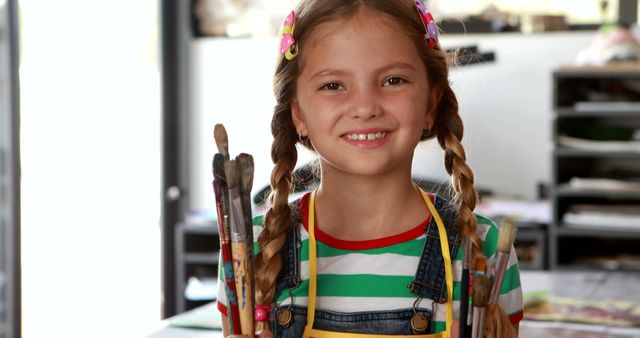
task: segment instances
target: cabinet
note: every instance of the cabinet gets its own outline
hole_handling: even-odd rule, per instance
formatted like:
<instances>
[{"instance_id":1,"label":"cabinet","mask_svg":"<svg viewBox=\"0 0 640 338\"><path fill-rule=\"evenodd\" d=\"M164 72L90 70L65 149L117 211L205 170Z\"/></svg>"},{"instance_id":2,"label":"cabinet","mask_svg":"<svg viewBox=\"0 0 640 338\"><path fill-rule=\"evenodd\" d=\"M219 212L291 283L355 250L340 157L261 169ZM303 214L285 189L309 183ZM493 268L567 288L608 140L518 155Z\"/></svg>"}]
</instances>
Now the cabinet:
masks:
<instances>
[{"instance_id":1,"label":"cabinet","mask_svg":"<svg viewBox=\"0 0 640 338\"><path fill-rule=\"evenodd\" d=\"M546 255L547 249L547 226L544 224L539 224L529 223L525 224L518 222L516 225L518 228L514 245L518 259L518 263L521 270L542 270L547 268L546 263L547 259Z\"/></svg>"},{"instance_id":2,"label":"cabinet","mask_svg":"<svg viewBox=\"0 0 640 338\"><path fill-rule=\"evenodd\" d=\"M549 252L551 268L580 268L640 270L640 248L637 244L640 239L640 63L622 63L604 67L567 67L556 70L553 75L553 105L554 109L552 167L552 223L550 229L550 245Z\"/></svg>"},{"instance_id":3,"label":"cabinet","mask_svg":"<svg viewBox=\"0 0 640 338\"><path fill-rule=\"evenodd\" d=\"M175 263L176 310L178 314L215 300L217 292L219 245L218 229L215 223L193 225L186 223L179 223L175 229Z\"/></svg>"}]
</instances>

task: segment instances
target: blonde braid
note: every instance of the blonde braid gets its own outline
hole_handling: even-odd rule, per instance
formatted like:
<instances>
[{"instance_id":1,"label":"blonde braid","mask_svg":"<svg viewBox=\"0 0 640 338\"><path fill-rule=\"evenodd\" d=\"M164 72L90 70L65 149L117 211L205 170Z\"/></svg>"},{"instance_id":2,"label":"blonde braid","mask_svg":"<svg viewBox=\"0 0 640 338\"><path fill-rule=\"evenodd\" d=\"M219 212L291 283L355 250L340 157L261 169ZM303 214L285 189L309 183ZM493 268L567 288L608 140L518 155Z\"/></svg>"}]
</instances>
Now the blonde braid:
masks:
<instances>
[{"instance_id":1,"label":"blonde braid","mask_svg":"<svg viewBox=\"0 0 640 338\"><path fill-rule=\"evenodd\" d=\"M452 187L455 193L454 201L458 209L458 225L463 235L470 239L472 243L472 262L477 256L482 255L482 241L476 233L477 223L476 218L473 212L478 200L478 194L474 187L474 174L466 162L466 155L461 140L463 136L463 124L458 112L458 104L452 89L447 85L444 90L439 113L436 118L437 138L441 146L445 151L445 167L451 178ZM490 307L485 320L485 338L511 338L517 336L513 327L502 307L498 304Z\"/></svg>"},{"instance_id":2,"label":"blonde braid","mask_svg":"<svg viewBox=\"0 0 640 338\"><path fill-rule=\"evenodd\" d=\"M256 256L255 263L255 290L256 304L270 305L274 302L276 289L276 281L282 266L282 258L280 252L286 240L287 231L290 226L292 211L288 201L292 183L292 174L297 161L297 150L295 145L298 139L294 129L291 124L290 113L287 105L278 105L272 121L272 133L274 137L271 152L272 159L275 164L270 180L272 190L269 196L270 207L265 216L264 228L258 239L259 252ZM268 329L268 322L256 322L256 330Z\"/></svg>"},{"instance_id":3,"label":"blonde braid","mask_svg":"<svg viewBox=\"0 0 640 338\"><path fill-rule=\"evenodd\" d=\"M455 193L454 201L458 211L458 227L462 234L470 239L472 243L472 260L482 254L482 241L476 233L477 222L473 212L478 200L478 195L474 185L474 174L466 162L466 154L461 141L463 134L463 124L458 112L458 104L454 92L448 84L444 88L443 94L435 124L436 134L439 143L444 150L445 158L444 157L445 168L451 179L451 185Z\"/></svg>"}]
</instances>

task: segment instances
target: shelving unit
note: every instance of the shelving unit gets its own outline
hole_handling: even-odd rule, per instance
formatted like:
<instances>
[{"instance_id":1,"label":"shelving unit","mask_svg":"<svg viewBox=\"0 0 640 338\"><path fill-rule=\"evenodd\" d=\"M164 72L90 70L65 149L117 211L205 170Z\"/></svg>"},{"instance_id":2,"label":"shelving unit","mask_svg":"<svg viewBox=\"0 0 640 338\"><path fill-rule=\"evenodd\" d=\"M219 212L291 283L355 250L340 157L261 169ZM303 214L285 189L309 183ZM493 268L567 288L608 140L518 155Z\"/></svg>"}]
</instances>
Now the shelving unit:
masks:
<instances>
[{"instance_id":1,"label":"shelving unit","mask_svg":"<svg viewBox=\"0 0 640 338\"><path fill-rule=\"evenodd\" d=\"M176 298L175 304L177 313L181 313L212 301L214 300L217 293L217 289L213 290L211 282L217 280L219 252L219 240L217 226L215 223L204 225L192 225L181 223L176 228L175 238L176 242L175 263L176 278L175 282L176 288L175 292ZM209 292L205 295L200 295L194 298L191 293L186 290L190 287L199 287L193 284L198 284L202 288L202 284L207 284Z\"/></svg>"},{"instance_id":2,"label":"shelving unit","mask_svg":"<svg viewBox=\"0 0 640 338\"><path fill-rule=\"evenodd\" d=\"M552 193L553 211L549 242L550 268L555 269L607 269L640 270L640 248L637 244L640 237L640 140L633 138L640 138L640 104L640 63L624 63L605 67L567 67L558 69L553 75L553 107L556 115L553 124L554 148L552 155Z\"/></svg>"}]
</instances>

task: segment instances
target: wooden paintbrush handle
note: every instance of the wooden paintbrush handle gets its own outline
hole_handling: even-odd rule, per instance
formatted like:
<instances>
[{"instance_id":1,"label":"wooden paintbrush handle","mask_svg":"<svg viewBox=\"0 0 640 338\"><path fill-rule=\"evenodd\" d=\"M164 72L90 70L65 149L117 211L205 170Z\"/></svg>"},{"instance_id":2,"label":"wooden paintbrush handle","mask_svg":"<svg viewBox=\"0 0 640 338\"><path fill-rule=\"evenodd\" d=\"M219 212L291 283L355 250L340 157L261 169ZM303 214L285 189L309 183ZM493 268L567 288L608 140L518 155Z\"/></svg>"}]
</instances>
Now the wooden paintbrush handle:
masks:
<instances>
[{"instance_id":1,"label":"wooden paintbrush handle","mask_svg":"<svg viewBox=\"0 0 640 338\"><path fill-rule=\"evenodd\" d=\"M506 253L498 251L496 254L496 266L494 278L489 296L488 304L494 305L497 304L504 275L506 269L508 264L509 257L509 253Z\"/></svg>"},{"instance_id":2,"label":"wooden paintbrush handle","mask_svg":"<svg viewBox=\"0 0 640 338\"><path fill-rule=\"evenodd\" d=\"M224 209L222 201L222 181L214 180L213 185L216 202L216 207L218 219L218 228L220 247L225 284L225 290L227 298L227 318L229 323L230 333L235 334L241 332L240 327L240 318L237 303L237 297L235 289L235 279L233 275L233 262L231 254L231 248L229 240L229 231L225 229L228 218L224 216Z\"/></svg>"},{"instance_id":3,"label":"wooden paintbrush handle","mask_svg":"<svg viewBox=\"0 0 640 338\"><path fill-rule=\"evenodd\" d=\"M243 242L232 242L233 267L236 286L236 291L238 298L238 307L240 315L241 330L243 335L253 337L254 335L253 321L254 317L254 311L252 295L252 282L249 273L249 266L250 262L248 258L247 249L247 244Z\"/></svg>"}]
</instances>

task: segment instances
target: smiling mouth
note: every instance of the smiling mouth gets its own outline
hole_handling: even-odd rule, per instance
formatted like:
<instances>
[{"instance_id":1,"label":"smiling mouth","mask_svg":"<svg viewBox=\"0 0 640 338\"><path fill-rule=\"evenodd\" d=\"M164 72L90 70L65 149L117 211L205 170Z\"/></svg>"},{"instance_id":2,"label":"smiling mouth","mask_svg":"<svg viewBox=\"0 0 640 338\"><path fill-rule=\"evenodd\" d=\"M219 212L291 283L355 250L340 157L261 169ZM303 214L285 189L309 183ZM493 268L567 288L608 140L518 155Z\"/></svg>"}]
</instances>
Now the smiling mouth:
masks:
<instances>
[{"instance_id":1,"label":"smiling mouth","mask_svg":"<svg viewBox=\"0 0 640 338\"><path fill-rule=\"evenodd\" d=\"M354 133L346 134L346 138L350 140L357 140L361 141L368 140L374 140L381 139L385 137L387 133L385 132L377 132L375 133Z\"/></svg>"}]
</instances>

